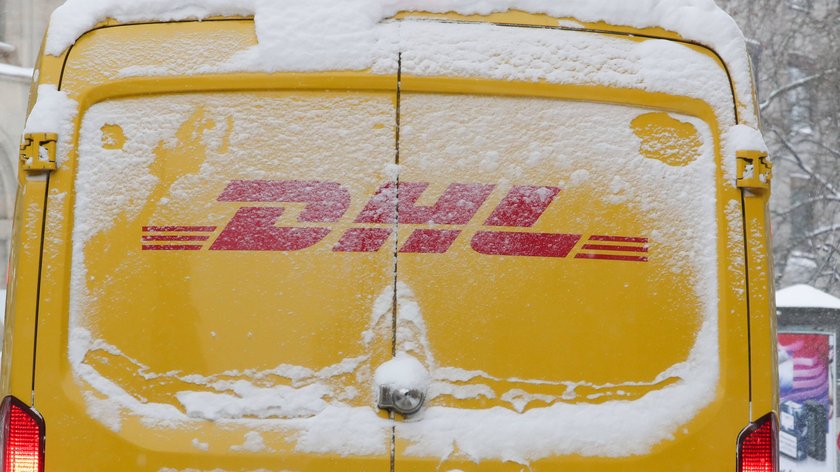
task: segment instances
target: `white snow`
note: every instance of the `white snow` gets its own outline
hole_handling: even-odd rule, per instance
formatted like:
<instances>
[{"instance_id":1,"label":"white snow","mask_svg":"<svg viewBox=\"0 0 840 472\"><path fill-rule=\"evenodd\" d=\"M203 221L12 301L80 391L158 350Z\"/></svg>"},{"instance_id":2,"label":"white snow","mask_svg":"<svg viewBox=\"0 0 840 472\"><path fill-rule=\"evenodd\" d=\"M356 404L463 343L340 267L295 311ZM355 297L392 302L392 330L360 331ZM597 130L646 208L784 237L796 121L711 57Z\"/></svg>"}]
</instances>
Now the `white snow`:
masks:
<instances>
[{"instance_id":1,"label":"white snow","mask_svg":"<svg viewBox=\"0 0 840 472\"><path fill-rule=\"evenodd\" d=\"M429 374L425 367L415 358L407 354L398 352L394 358L384 363L377 368L375 372L375 383L377 387L389 385L397 386L401 388L407 388L418 389L424 392L428 390L430 379Z\"/></svg>"},{"instance_id":2,"label":"white snow","mask_svg":"<svg viewBox=\"0 0 840 472\"><path fill-rule=\"evenodd\" d=\"M315 384L297 388L282 385L269 388L259 388L244 380L235 382L231 389L232 394L190 391L178 392L177 397L190 417L214 420L225 418L260 417L258 418L312 416L323 410L328 404L322 399L330 393L329 388L323 385Z\"/></svg>"},{"instance_id":3,"label":"white snow","mask_svg":"<svg viewBox=\"0 0 840 472\"><path fill-rule=\"evenodd\" d=\"M505 27L488 24L457 25L426 21L406 21L399 25L399 38L402 75L473 77L511 81L542 82L557 84L588 84L620 87L692 97L705 100L716 109L728 111L733 108L726 75L712 59L684 45L664 40L633 41L623 37L600 36L571 31Z\"/></svg>"},{"instance_id":4,"label":"white snow","mask_svg":"<svg viewBox=\"0 0 840 472\"><path fill-rule=\"evenodd\" d=\"M776 291L776 306L794 308L798 307L803 308L821 308L840 309L840 299L808 285L802 284L798 284Z\"/></svg>"},{"instance_id":5,"label":"white snow","mask_svg":"<svg viewBox=\"0 0 840 472\"><path fill-rule=\"evenodd\" d=\"M39 85L38 90L38 98L26 122L24 133L56 133L68 135L72 135L72 121L78 111L78 102L72 99L63 91L58 91L55 85Z\"/></svg>"},{"instance_id":6,"label":"white snow","mask_svg":"<svg viewBox=\"0 0 840 472\"><path fill-rule=\"evenodd\" d=\"M193 438L191 442L194 447L198 449L203 451L207 451L209 448L209 444L201 441L197 438Z\"/></svg>"},{"instance_id":7,"label":"white snow","mask_svg":"<svg viewBox=\"0 0 840 472\"><path fill-rule=\"evenodd\" d=\"M715 355L711 352L694 352L692 363L678 368L684 373L691 369L693 377L684 383L654 391L635 401L614 400L601 404L575 404L559 403L543 408L536 407L522 413L502 408L475 410L435 407L427 408L418 422L397 423L397 435L410 441L406 454L444 458L457 450L474 460L495 459L526 463L532 460L550 455L579 454L585 456L623 457L647 453L657 443L673 437L675 428L691 419L697 413L694 405L707 403L715 391L708 389L717 379L717 372L703 372L704 355ZM697 344L713 345L711 326L704 326L704 332L711 335Z\"/></svg>"},{"instance_id":8,"label":"white snow","mask_svg":"<svg viewBox=\"0 0 840 472\"><path fill-rule=\"evenodd\" d=\"M255 452L259 452L267 449L263 439L259 432L251 431L245 434L245 442L241 445L237 445L231 446L230 450L236 451Z\"/></svg>"},{"instance_id":9,"label":"white snow","mask_svg":"<svg viewBox=\"0 0 840 472\"><path fill-rule=\"evenodd\" d=\"M78 102L72 99L63 91L58 91L55 85L44 84L38 87L37 99L27 119L23 133L54 133L58 135L58 140L56 144L56 160L59 167L68 157L71 143L74 133L74 120L78 113ZM48 160L47 151L44 147L39 147L39 158L44 161ZM37 175L27 176L28 179L42 179L46 176Z\"/></svg>"},{"instance_id":10,"label":"white snow","mask_svg":"<svg viewBox=\"0 0 840 472\"><path fill-rule=\"evenodd\" d=\"M741 202L737 199L731 199L726 204L724 212L726 217L727 229L727 246L730 253L733 257L727 269L729 274L729 282L733 289L736 293L740 300L744 300L746 293L746 283L744 266L743 261L744 248L743 239L744 235L743 226L743 216Z\"/></svg>"},{"instance_id":11,"label":"white snow","mask_svg":"<svg viewBox=\"0 0 840 472\"><path fill-rule=\"evenodd\" d=\"M762 135L755 127L758 126L748 120L749 126L748 127L743 119L741 124L730 126L721 135L724 159L722 165L724 177L727 181L734 183L737 177L737 161L736 156L739 151L755 151L767 153L767 147Z\"/></svg>"},{"instance_id":12,"label":"white snow","mask_svg":"<svg viewBox=\"0 0 840 472\"><path fill-rule=\"evenodd\" d=\"M546 404L550 404L556 401L556 397L550 395L538 394L532 394L520 389L512 389L502 395L502 399L510 403L517 412L521 413L531 403L537 401L542 402Z\"/></svg>"},{"instance_id":13,"label":"white snow","mask_svg":"<svg viewBox=\"0 0 840 472\"><path fill-rule=\"evenodd\" d=\"M69 0L52 12L47 38L46 54L59 55L85 32L92 28L98 23L109 18L113 18L124 22L157 20L162 21L174 21L192 18L205 18L218 15L241 16L253 15L255 2L247 0L160 0L134 1L107 0Z\"/></svg>"},{"instance_id":14,"label":"white snow","mask_svg":"<svg viewBox=\"0 0 840 472\"><path fill-rule=\"evenodd\" d=\"M730 129L728 139L737 151L756 151L765 153L769 152L765 141L760 131L751 127L743 125L736 125Z\"/></svg>"},{"instance_id":15,"label":"white snow","mask_svg":"<svg viewBox=\"0 0 840 472\"><path fill-rule=\"evenodd\" d=\"M221 15L255 17L258 45L233 59L227 66L230 70L366 70L392 70L399 39L394 24L383 21L402 11L455 12L463 14L482 14L518 10L589 22L603 22L640 28L659 27L676 32L686 39L710 46L722 56L733 76L738 100L748 110L753 103L745 41L735 22L711 0L676 0L665 2L654 0L572 0L560 2L547 0L349 0L338 2L327 0L289 0L281 2L266 0L149 0L135 1L113 0L69 0L53 13L46 44L46 54L59 55L86 31L108 18L124 22L200 19ZM451 37L435 37L442 43L451 42ZM755 125L755 117L744 117L747 124ZM673 68L663 61L663 75ZM564 21L563 27L576 27Z\"/></svg>"}]
</instances>

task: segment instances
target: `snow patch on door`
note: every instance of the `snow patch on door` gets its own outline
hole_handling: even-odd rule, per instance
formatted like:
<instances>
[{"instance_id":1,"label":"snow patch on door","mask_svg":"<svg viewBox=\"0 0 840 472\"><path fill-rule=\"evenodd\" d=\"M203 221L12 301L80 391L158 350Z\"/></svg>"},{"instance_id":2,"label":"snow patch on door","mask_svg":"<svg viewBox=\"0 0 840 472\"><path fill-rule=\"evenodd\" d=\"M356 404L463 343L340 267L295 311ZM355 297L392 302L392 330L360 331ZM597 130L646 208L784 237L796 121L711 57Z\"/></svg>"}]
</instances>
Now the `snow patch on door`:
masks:
<instances>
[{"instance_id":1,"label":"snow patch on door","mask_svg":"<svg viewBox=\"0 0 840 472\"><path fill-rule=\"evenodd\" d=\"M98 392L87 394L88 412L116 431L120 415L131 414L147 418L150 425L187 427L189 423L203 420L295 431L296 450L309 453L380 454L391 427L396 426L400 437L410 441L406 454L446 458L458 451L475 461L498 459L526 464L552 455L577 454L588 456L623 457L646 453L658 443L673 438L679 428L688 421L713 398L718 377L716 316L704 322L690 357L649 382L597 385L581 382L560 382L572 390L583 384L609 395L624 388L641 385L654 386L669 378L677 381L654 391L636 400L612 400L598 404L566 402L571 399L535 394L519 389L498 394L491 384L461 384L472 380L507 381L536 385L556 382L544 379L499 379L487 373L435 365L427 356L424 364L402 352L388 369L376 372L384 378L427 382L425 376L412 374L427 368L430 374L432 396L451 395L459 399L500 396L511 408L467 409L434 406L423 410L412 422L395 422L379 418L371 408L351 407L337 399L333 387L313 379L329 379L331 373L360 370L367 357L349 358L337 365L316 373L302 366L281 366L270 373L292 372L297 387L256 388L256 379L264 379L269 372L227 372L211 377L170 373L153 373L131 358L138 368L137 374L147 378L168 377L209 389L178 392L182 408L159 404L144 403L110 381L82 361L89 354L100 350L121 358L126 355L101 340L92 340L86 330L73 330L72 357L77 373ZM422 312L408 285L400 284L397 311L407 308L411 313L402 323L415 327L422 324ZM250 434L237 450L254 451L266 448L259 433ZM429 345L422 329L403 339L405 347ZM393 287L387 287L372 310L372 325L383 319L376 314L385 308L384 293L393 294ZM228 383L217 378L235 376L243 379ZM359 340L360 348L368 344L364 335Z\"/></svg>"}]
</instances>

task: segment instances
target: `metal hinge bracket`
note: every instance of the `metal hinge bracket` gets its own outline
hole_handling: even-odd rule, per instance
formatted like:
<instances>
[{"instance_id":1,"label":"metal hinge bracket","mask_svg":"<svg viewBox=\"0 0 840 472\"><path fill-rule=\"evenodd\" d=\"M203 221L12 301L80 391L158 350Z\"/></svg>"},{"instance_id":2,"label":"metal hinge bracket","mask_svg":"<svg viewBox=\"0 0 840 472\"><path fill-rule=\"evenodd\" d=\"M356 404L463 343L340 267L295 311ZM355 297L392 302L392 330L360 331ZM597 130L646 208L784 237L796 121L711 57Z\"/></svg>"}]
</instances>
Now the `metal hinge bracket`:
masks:
<instances>
[{"instance_id":1,"label":"metal hinge bracket","mask_svg":"<svg viewBox=\"0 0 840 472\"><path fill-rule=\"evenodd\" d=\"M772 177L772 164L768 159L767 152L755 151L738 151L736 155L737 159L737 174L736 183L737 187L758 190L769 190Z\"/></svg>"},{"instance_id":2,"label":"metal hinge bracket","mask_svg":"<svg viewBox=\"0 0 840 472\"><path fill-rule=\"evenodd\" d=\"M24 135L20 147L20 162L22 170L27 172L48 171L56 170L56 145L58 137L56 133L30 133Z\"/></svg>"}]
</instances>

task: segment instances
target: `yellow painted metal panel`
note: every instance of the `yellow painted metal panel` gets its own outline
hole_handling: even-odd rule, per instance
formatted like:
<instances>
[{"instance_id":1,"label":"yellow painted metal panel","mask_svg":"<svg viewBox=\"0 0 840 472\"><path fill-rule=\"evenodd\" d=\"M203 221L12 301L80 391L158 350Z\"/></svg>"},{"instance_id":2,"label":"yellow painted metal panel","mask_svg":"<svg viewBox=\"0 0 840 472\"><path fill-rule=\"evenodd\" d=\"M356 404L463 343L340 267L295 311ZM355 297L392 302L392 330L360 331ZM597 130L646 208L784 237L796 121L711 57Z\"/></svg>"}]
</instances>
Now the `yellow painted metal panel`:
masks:
<instances>
[{"instance_id":1,"label":"yellow painted metal panel","mask_svg":"<svg viewBox=\"0 0 840 472\"><path fill-rule=\"evenodd\" d=\"M747 243L747 252L749 287L749 297L750 343L751 350L752 420L756 420L770 412L778 412L779 395L777 386L778 372L775 303L773 286L771 248L769 229L769 190L744 190L744 203L745 235Z\"/></svg>"},{"instance_id":2,"label":"yellow painted metal panel","mask_svg":"<svg viewBox=\"0 0 840 472\"><path fill-rule=\"evenodd\" d=\"M28 177L24 174L21 178L16 200L10 258L3 342L2 377L1 382L3 395L13 395L28 403L32 401L32 390L35 338L39 271L45 198L47 184L46 175L42 174L36 177Z\"/></svg>"},{"instance_id":3,"label":"yellow painted metal panel","mask_svg":"<svg viewBox=\"0 0 840 472\"><path fill-rule=\"evenodd\" d=\"M189 418L180 393L232 394L249 377L259 389L328 389L322 400L346 405L353 414L384 422L388 420L373 409L371 371L391 355L390 325L366 338L374 299L393 285L393 255L387 251L338 254L333 251L352 220L334 221L362 210L365 196L390 179L394 156L396 76L361 79L362 74L205 76L198 80L126 78L112 82L102 70L124 65L104 57L120 28L105 28L83 38L70 53L61 88L82 105L73 155L61 157L50 188L42 284L51 288L42 295L36 376L37 406L49 423L51 439L47 462L68 470L135 469L139 470L188 469L378 470L390 466L390 433L380 438L355 437L366 445L364 457L343 456L341 446L330 448L300 432L307 420L259 419L247 412L228 418L223 411L216 421ZM254 234L236 229L236 216L246 210L273 212L277 219L263 228L300 225L303 235L331 229L310 251L296 253L252 246ZM252 36L252 22L222 22L214 27L189 23L152 26L155 32L172 36L200 30ZM328 201L323 206L288 195L301 185L320 185ZM160 37L143 33L143 27L130 27L132 39ZM197 250L176 249L172 246L202 246ZM336 256L353 262L337 266ZM332 419L347 425L352 417ZM275 196L262 199L261 190Z\"/></svg>"},{"instance_id":4,"label":"yellow painted metal panel","mask_svg":"<svg viewBox=\"0 0 840 472\"><path fill-rule=\"evenodd\" d=\"M397 351L404 347L432 370L433 384L429 407L469 409L480 415L496 406L532 413L559 403L596 405L616 399L632 401L681 381L657 375L688 357L703 317L695 286L698 277L720 276L713 289L720 301L716 311L720 376L713 399L672 438L637 457L609 460L567 454L530 463L540 470L673 470L674 464L686 464L686 470L734 467L734 440L748 420L747 356L743 261L737 189L715 172L705 174L708 182L696 184L675 179L667 191L639 165L610 154L600 154L588 133L568 137L556 129L564 126L578 131L590 124L616 152L626 152L609 137L633 130L644 144L645 134L673 125L677 137L684 123L657 109L703 118L716 144L720 133L714 115L701 103L683 98L610 89L403 76L401 83L400 118L400 229L398 263ZM474 470L475 453L464 436L449 444L453 449L443 456L424 453L423 438L447 435L443 410L436 410L430 427L423 428L423 417L396 427L396 463L410 471L440 466ZM694 274L687 247L667 236L696 231L692 205L699 205L698 189L710 189L719 196L704 216L718 222L715 238L720 257L710 273ZM555 198L536 221L507 224L492 221L519 187L559 188ZM482 250L487 234L572 235L571 243L558 253L533 254L537 240L529 239L519 255ZM462 192L460 202L479 203L466 222L443 219L423 221L410 215L440 211L452 184L477 184L493 186L485 201ZM676 170L687 163L655 151L638 159L657 159ZM480 470L513 470L520 466L513 462L482 460ZM607 129L605 116L629 116L624 129ZM494 420L489 416L474 437L493 437ZM644 211L645 200L661 199L668 212ZM619 182L634 174L636 191L626 194ZM712 165L720 166L723 157L717 144ZM622 106L580 104L586 99ZM698 144L689 137L676 138L689 147ZM703 259L705 248L695 245L697 259ZM419 311L424 328L413 327ZM454 381L452 368L465 376ZM503 237L508 250L517 246Z\"/></svg>"},{"instance_id":5,"label":"yellow painted metal panel","mask_svg":"<svg viewBox=\"0 0 840 472\"><path fill-rule=\"evenodd\" d=\"M331 377L355 411L374 415L370 372L407 341L427 339L424 353L440 365L488 371L491 396L438 394L430 404L468 409L518 405L511 392L518 388L538 397L521 407L526 412L540 407L539 398L596 405L617 397L635 399L678 382L671 378L649 381L678 359L686 358L701 320L687 273L668 274L664 259L684 256L644 232L655 219L637 217L627 203L599 200L604 176L619 177L633 170L618 168L590 179L540 167L539 144L554 138L502 113L493 123L507 129L502 140L477 126L487 117L466 113L450 128L453 111L479 109L489 97L526 102L576 100L645 108L650 117L628 124L643 135L674 121L666 112L696 118L712 130L716 165L724 167L717 116L702 100L601 87L511 83L438 77L402 77L400 188L426 183L414 204L431 207L452 183L494 185L469 222L458 223L458 211L444 222L420 223L421 215L381 238L379 251L337 254L371 195L393 180L397 78L360 72L321 74L254 74L142 77L142 67L186 68L217 64L256 42L250 20L103 27L82 38L71 51L62 76L63 58L45 58L41 72L80 102L88 128L72 141L118 154L138 136L106 115L133 108L178 109L177 113L146 113L149 125L175 120L171 137L155 142L135 164L148 167L147 191L124 208L104 208L105 224L81 248L89 277L80 282L90 296L73 323L101 341L70 361L67 346L84 331L70 332L70 306L79 291L71 288L72 238L78 159L66 155L50 186L43 274L36 380L38 404L50 427L49 462L68 470L254 469L315 470L375 470L389 466L390 434L366 457L342 457L329 447L296 447L305 435L276 425L258 430L265 449L251 454L244 445L255 424L191 421L161 428L142 414L109 411L108 396L79 375L79 367L94 369L138 401L184 409L177 394L205 387L205 380L231 382L242 376L224 371L249 366L266 371L283 362L316 369L353 357L367 357L350 373ZM620 459L567 456L533 462L537 470L734 470L734 439L747 420L749 381L743 246L739 191L719 171L716 175L719 379L709 404L670 438L643 455ZM325 227L324 221L301 219L307 202L247 202L223 197L234 180L338 183L351 199L342 219L329 222L330 233L304 252L210 250L220 240L235 248L238 239L223 236L243 206L257 212L286 207L274 224L306 231ZM520 232L578 234L565 259L477 254L472 240L516 186L560 187L561 191L533 226ZM397 424L397 469L521 470L521 465L488 460L476 466L466 450L434 458L411 452L410 424ZM421 311L426 327L392 334L390 313L372 326L372 304L393 290L403 328L413 302ZM393 287L393 251L408 244L416 229L459 233L447 251L432 253L441 238L419 238L397 259L400 287ZM489 17L488 22L551 25L546 19L513 13ZM332 157L317 162L295 153L284 139L307 144ZM641 261L577 258L580 254L636 257L643 246L655 258L639 269ZM536 164L514 173L494 162L511 156ZM774 379L754 377L753 396L770 395ZM196 250L143 250L142 245L196 245ZM752 336L767 335L769 319L753 319ZM681 165L681 156L650 152L665 165ZM136 185L111 168L112 188ZM366 224L382 236L391 226L387 219ZM588 381L592 384L528 383L525 379ZM294 155L289 166L277 166L278 148ZM194 54L184 54L185 38L205 44ZM423 165L427 156L451 158L442 165ZM360 144L338 157L345 139ZM640 281L653 277L664 296ZM644 378L646 385L605 386ZM435 128L417 117L444 118ZM272 104L265 109L249 108L251 100ZM630 241L590 239L620 234ZM277 376L267 376L261 386L277 385ZM215 158L216 174L202 174ZM174 226L202 228L188 235ZM251 121L240 116L243 108L254 111ZM351 129L350 137L337 135L338 128ZM613 312L631 313L621 320L609 315ZM262 191L281 192L274 183ZM670 39L668 32L645 30ZM178 240L181 235L208 239Z\"/></svg>"}]
</instances>

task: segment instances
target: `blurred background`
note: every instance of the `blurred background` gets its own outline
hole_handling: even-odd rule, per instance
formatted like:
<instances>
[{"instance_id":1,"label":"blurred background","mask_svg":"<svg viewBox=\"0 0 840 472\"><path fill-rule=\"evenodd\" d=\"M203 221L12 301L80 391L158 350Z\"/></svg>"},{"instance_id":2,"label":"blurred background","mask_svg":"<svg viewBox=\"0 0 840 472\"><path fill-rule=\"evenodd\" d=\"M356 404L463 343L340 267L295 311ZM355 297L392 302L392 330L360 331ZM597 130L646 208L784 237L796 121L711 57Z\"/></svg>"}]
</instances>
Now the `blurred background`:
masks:
<instances>
[{"instance_id":1,"label":"blurred background","mask_svg":"<svg viewBox=\"0 0 840 472\"><path fill-rule=\"evenodd\" d=\"M52 10L61 4L64 0L0 0L0 285L5 286L9 241L16 188L17 164L20 138L26 114L30 84L42 37Z\"/></svg>"}]
</instances>

